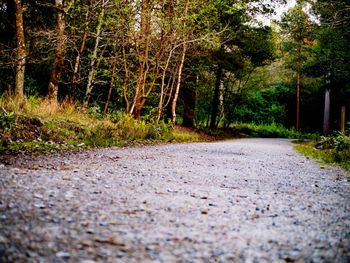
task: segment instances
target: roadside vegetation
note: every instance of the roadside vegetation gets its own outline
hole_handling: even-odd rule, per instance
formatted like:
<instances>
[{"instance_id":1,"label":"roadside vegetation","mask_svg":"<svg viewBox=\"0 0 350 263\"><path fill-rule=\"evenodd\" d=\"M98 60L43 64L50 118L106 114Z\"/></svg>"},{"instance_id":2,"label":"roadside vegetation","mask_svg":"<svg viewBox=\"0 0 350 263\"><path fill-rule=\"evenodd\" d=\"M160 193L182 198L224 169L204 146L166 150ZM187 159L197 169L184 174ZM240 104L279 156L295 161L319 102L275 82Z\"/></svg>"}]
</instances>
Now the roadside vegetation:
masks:
<instances>
[{"instance_id":1,"label":"roadside vegetation","mask_svg":"<svg viewBox=\"0 0 350 263\"><path fill-rule=\"evenodd\" d=\"M335 133L334 135L326 137L321 137L319 141L314 141L304 142L299 144L294 148L303 154L317 159L322 162L326 164L333 165L339 165L345 169L345 170L350 171L350 136L342 133Z\"/></svg>"},{"instance_id":2,"label":"roadside vegetation","mask_svg":"<svg viewBox=\"0 0 350 263\"><path fill-rule=\"evenodd\" d=\"M106 147L175 142L196 142L248 137L281 138L297 139L299 143L295 148L301 153L319 160L327 164L333 165L338 164L350 172L350 137L344 133L336 133L332 136L324 137L316 133L299 133L293 128L289 129L280 124L273 122L269 124L239 123L232 124L228 127L212 129L203 127L198 129L172 125L172 123L158 122L145 119L135 119L130 115L120 112L103 114L98 107L90 108L87 113L77 106L69 102L54 103L42 98L32 97L25 99L18 97L8 97L0 97L0 153L15 153L38 154L73 149L81 149L95 147Z\"/></svg>"},{"instance_id":3,"label":"roadside vegetation","mask_svg":"<svg viewBox=\"0 0 350 263\"><path fill-rule=\"evenodd\" d=\"M312 136L308 134L301 134L292 129L288 129L281 125L273 123L268 125L247 124L241 123L234 124L227 128L210 129L206 128L196 129L173 125L162 121L158 123L154 120L140 119L135 119L131 116L122 112L103 114L98 107L90 108L87 113L75 105L67 101L60 103L54 103L42 98L30 97L26 99L6 96L0 98L0 151L35 153L60 150L93 147L104 147L171 142L193 142L245 137L268 137L291 138L299 139Z\"/></svg>"},{"instance_id":4,"label":"roadside vegetation","mask_svg":"<svg viewBox=\"0 0 350 263\"><path fill-rule=\"evenodd\" d=\"M99 147L122 146L143 143L199 141L200 139L199 134L183 129L173 129L172 125L161 122L158 123L141 119L137 120L124 113L118 112L106 115L101 114L97 109L91 108L87 114L83 112L73 104L66 102L60 104L51 102L47 100L33 97L24 100L18 97L6 98L2 97L0 100L0 139L0 151L5 151L16 152L20 151L27 152L40 152L89 147Z\"/></svg>"}]
</instances>

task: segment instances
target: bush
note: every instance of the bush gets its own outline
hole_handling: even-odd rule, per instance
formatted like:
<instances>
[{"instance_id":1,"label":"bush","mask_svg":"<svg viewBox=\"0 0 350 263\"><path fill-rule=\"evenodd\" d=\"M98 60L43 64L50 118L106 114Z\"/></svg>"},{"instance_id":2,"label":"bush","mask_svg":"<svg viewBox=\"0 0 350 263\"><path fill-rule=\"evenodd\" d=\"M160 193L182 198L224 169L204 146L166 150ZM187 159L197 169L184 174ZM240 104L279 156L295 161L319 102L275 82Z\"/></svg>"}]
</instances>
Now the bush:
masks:
<instances>
[{"instance_id":1,"label":"bush","mask_svg":"<svg viewBox=\"0 0 350 263\"><path fill-rule=\"evenodd\" d=\"M350 170L350 137L341 133L337 133L332 136L325 137L321 137L320 141L311 145L301 145L296 148L307 155L310 155L318 159L320 159L327 163L334 164L338 164L345 168L345 169Z\"/></svg>"},{"instance_id":2,"label":"bush","mask_svg":"<svg viewBox=\"0 0 350 263\"><path fill-rule=\"evenodd\" d=\"M321 135L321 140L316 144L316 148L319 149L334 149L337 151L345 151L350 149L350 137L345 135L346 134L338 133L328 137L322 136Z\"/></svg>"}]
</instances>

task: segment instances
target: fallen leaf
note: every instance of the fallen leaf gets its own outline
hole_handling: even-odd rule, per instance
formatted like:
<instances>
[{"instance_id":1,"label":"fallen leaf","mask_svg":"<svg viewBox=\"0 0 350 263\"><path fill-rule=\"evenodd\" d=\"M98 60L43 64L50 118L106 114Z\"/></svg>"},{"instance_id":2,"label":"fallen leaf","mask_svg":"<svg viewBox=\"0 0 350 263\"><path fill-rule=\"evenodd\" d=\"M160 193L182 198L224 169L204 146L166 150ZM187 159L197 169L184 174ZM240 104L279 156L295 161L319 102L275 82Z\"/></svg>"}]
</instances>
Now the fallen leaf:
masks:
<instances>
[{"instance_id":1,"label":"fallen leaf","mask_svg":"<svg viewBox=\"0 0 350 263\"><path fill-rule=\"evenodd\" d=\"M116 241L113 237L107 238L108 239L103 238L99 238L97 236L94 240L94 241L99 243L113 245L121 247L125 247L126 245L124 243Z\"/></svg>"},{"instance_id":2,"label":"fallen leaf","mask_svg":"<svg viewBox=\"0 0 350 263\"><path fill-rule=\"evenodd\" d=\"M84 240L80 243L85 247L92 247L94 245L93 241L89 240Z\"/></svg>"}]
</instances>

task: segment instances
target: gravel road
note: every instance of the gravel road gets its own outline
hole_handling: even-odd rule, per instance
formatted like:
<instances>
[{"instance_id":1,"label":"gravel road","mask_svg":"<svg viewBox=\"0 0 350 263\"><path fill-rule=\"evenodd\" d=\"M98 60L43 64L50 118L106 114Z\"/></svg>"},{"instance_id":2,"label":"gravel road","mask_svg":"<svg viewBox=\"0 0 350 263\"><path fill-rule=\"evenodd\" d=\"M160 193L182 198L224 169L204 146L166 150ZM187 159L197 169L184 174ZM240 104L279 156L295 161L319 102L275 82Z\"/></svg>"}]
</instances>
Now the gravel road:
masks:
<instances>
[{"instance_id":1,"label":"gravel road","mask_svg":"<svg viewBox=\"0 0 350 263\"><path fill-rule=\"evenodd\" d=\"M0 165L0 262L80 262L84 263L101 262L350 262L350 188L349 175L338 168L322 167L314 161L295 152L291 141L280 139L242 139L211 143L175 144L138 147L91 150L66 156L55 155L19 160L12 165Z\"/></svg>"}]
</instances>

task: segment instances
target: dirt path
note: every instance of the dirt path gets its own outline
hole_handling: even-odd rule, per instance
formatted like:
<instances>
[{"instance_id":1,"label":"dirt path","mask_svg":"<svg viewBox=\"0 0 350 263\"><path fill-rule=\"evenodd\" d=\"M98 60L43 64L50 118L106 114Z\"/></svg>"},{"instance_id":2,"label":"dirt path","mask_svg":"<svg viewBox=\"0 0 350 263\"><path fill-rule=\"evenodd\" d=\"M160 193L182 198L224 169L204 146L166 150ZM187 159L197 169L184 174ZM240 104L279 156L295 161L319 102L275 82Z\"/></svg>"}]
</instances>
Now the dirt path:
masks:
<instances>
[{"instance_id":1,"label":"dirt path","mask_svg":"<svg viewBox=\"0 0 350 263\"><path fill-rule=\"evenodd\" d=\"M137 148L102 149L66 156L41 157L35 161L24 161L14 166L0 166L0 262L207 262L350 262L350 183L345 179L348 175L336 168L320 169L320 165L293 151L290 141L275 139L243 139L239 140L211 143L160 145Z\"/></svg>"}]
</instances>

